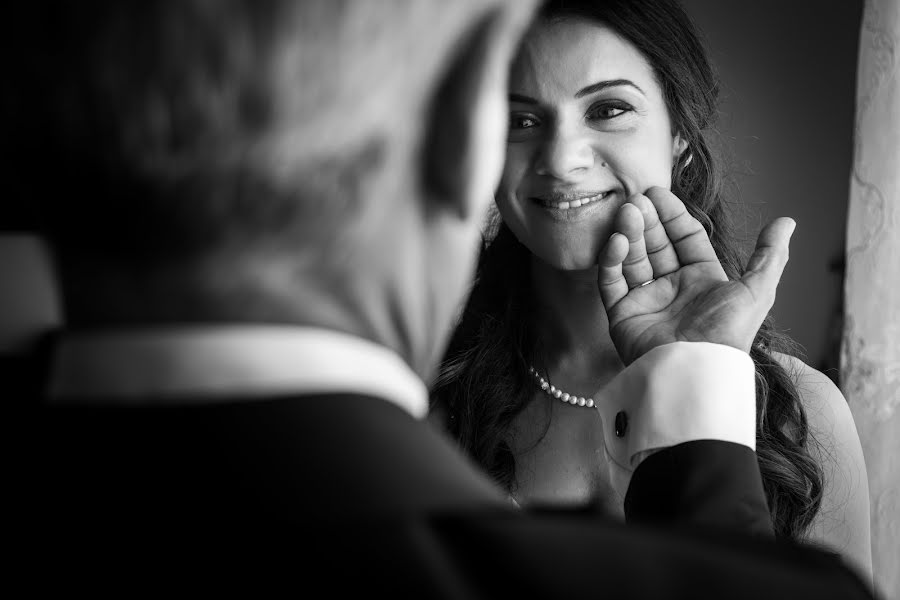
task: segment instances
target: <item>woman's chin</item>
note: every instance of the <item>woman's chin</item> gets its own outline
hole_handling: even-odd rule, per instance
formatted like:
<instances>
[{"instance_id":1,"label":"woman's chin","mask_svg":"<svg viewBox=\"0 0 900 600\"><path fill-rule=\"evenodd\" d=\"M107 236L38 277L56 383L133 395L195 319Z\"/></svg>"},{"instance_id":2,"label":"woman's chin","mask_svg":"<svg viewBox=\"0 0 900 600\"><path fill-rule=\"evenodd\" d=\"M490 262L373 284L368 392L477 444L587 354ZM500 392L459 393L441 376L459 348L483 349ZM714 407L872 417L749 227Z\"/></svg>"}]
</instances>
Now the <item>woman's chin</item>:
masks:
<instances>
[{"instance_id":1,"label":"woman's chin","mask_svg":"<svg viewBox=\"0 0 900 600\"><path fill-rule=\"evenodd\" d=\"M563 253L556 252L538 257L544 265L558 271L577 272L595 272L597 268L597 255L592 253L580 252Z\"/></svg>"},{"instance_id":2,"label":"woman's chin","mask_svg":"<svg viewBox=\"0 0 900 600\"><path fill-rule=\"evenodd\" d=\"M579 257L576 259L568 260L560 265L558 270L569 271L596 271L597 267L597 261L596 257Z\"/></svg>"}]
</instances>

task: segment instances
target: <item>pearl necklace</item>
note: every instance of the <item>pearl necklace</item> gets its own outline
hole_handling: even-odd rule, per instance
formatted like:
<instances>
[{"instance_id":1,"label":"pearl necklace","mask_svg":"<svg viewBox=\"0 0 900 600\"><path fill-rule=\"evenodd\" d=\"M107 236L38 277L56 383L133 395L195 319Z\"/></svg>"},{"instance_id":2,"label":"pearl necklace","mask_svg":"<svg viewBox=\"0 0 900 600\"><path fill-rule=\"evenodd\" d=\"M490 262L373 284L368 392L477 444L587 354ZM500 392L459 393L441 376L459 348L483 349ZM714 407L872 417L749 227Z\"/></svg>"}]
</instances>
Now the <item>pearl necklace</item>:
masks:
<instances>
[{"instance_id":1,"label":"pearl necklace","mask_svg":"<svg viewBox=\"0 0 900 600\"><path fill-rule=\"evenodd\" d=\"M530 374L534 377L537 386L549 395L572 405L583 406L591 408L595 406L593 398L589 398L581 397L564 392L552 385L541 376L533 366L529 368Z\"/></svg>"}]
</instances>

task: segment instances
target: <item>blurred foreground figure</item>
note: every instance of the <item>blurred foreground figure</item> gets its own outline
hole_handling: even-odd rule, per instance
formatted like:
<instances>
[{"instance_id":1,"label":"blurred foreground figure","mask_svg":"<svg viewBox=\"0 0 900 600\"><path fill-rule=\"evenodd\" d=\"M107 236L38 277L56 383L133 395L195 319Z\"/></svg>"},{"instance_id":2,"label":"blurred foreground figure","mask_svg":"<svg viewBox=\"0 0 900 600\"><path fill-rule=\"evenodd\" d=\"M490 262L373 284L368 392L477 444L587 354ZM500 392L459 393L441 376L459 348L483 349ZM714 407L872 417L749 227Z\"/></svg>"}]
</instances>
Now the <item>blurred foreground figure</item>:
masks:
<instances>
[{"instance_id":1,"label":"blurred foreground figure","mask_svg":"<svg viewBox=\"0 0 900 600\"><path fill-rule=\"evenodd\" d=\"M830 555L775 543L752 446L706 428L698 437L677 442L638 437L654 428L651 406L661 402L716 402L747 422L736 429L753 434L753 368L746 354L726 345L766 313L786 259L788 231L775 232L758 257L760 304L689 316L714 325L697 344L669 336L627 339L635 367L622 374L623 404L614 421L621 448L619 481L628 488L627 527L592 513L512 511L502 493L424 420L427 391L471 279L483 215L498 181L503 156L508 62L534 8L519 2L248 2L105 2L28 10L16 42L36 54L16 76L17 119L9 125L17 152L10 172L40 209L59 269L67 326L53 348L33 446L41 458L26 486L28 540L41 548L39 564L57 578L74 573L101 585L127 576L132 583L168 584L173 564L189 559L192 568L212 559L221 565L205 585L228 583L240 572L222 567L280 554L301 588L426 597L609 595L615 597L867 597L859 580ZM627 257L612 240L603 267L613 274ZM679 315L647 313L641 323L678 328ZM662 365L681 375L658 388L651 373ZM726 390L714 372L724 361L737 373ZM619 303L633 292L625 287L608 296ZM708 280L702 289L714 295L722 282Z\"/></svg>"}]
</instances>

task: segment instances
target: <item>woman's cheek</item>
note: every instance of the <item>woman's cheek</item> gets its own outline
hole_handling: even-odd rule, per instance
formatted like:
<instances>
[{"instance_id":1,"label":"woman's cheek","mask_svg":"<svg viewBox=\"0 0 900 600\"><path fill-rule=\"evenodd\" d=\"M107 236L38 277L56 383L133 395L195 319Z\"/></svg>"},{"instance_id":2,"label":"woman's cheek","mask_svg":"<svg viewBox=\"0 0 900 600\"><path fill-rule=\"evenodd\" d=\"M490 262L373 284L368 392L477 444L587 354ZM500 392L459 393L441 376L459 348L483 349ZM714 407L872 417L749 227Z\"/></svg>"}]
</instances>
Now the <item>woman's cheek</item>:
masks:
<instances>
[{"instance_id":1,"label":"woman's cheek","mask_svg":"<svg viewBox=\"0 0 900 600\"><path fill-rule=\"evenodd\" d=\"M617 177L624 185L629 195L636 193L643 193L649 188L658 186L668 189L671 184L671 173L672 165L671 158L666 154L660 151L648 152L648 147L643 147L620 153L610 161L610 165L617 171Z\"/></svg>"},{"instance_id":2,"label":"woman's cheek","mask_svg":"<svg viewBox=\"0 0 900 600\"><path fill-rule=\"evenodd\" d=\"M515 197L527 173L527 162L521 155L521 151L514 146L507 146L507 154L497 194L498 198L503 198L505 202L509 197Z\"/></svg>"}]
</instances>

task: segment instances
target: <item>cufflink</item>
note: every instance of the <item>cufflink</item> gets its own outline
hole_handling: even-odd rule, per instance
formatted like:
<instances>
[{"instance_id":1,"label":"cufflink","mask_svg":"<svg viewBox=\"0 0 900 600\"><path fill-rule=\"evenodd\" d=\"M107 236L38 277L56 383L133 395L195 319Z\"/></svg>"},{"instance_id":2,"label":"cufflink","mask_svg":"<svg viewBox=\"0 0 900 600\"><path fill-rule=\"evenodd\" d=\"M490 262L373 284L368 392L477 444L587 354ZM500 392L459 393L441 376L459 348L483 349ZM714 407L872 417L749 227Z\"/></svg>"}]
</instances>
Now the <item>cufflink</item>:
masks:
<instances>
[{"instance_id":1,"label":"cufflink","mask_svg":"<svg viewBox=\"0 0 900 600\"><path fill-rule=\"evenodd\" d=\"M628 421L627 415L625 411L621 411L616 414L614 422L614 430L616 437L623 437L627 431Z\"/></svg>"}]
</instances>

